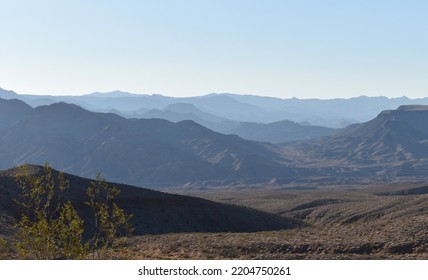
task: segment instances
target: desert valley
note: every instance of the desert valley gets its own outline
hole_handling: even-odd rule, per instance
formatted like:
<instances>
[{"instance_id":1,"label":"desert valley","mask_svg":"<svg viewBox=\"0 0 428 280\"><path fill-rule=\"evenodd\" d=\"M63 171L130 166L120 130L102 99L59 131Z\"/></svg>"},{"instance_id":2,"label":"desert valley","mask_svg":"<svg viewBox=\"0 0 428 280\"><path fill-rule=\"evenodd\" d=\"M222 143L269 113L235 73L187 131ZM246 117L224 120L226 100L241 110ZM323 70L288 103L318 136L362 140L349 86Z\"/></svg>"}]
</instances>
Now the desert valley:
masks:
<instances>
[{"instance_id":1,"label":"desert valley","mask_svg":"<svg viewBox=\"0 0 428 280\"><path fill-rule=\"evenodd\" d=\"M0 89L0 235L6 241L13 237L16 223L22 214L15 202L21 194L16 180L17 166L30 163L30 174L42 174L45 162L64 174L71 185L64 195L83 217L89 216L84 200L85 191L98 172L121 191L115 200L120 207L132 214L133 236L115 245L111 257L121 259L426 259L428 250L428 99L369 97L324 100L312 99L282 99L248 95L216 94L187 98L176 98L158 95L141 95L122 92L96 93L79 96L47 96L25 95ZM16 251L4 249L2 258L17 258ZM85 217L85 228L95 226Z\"/></svg>"}]
</instances>

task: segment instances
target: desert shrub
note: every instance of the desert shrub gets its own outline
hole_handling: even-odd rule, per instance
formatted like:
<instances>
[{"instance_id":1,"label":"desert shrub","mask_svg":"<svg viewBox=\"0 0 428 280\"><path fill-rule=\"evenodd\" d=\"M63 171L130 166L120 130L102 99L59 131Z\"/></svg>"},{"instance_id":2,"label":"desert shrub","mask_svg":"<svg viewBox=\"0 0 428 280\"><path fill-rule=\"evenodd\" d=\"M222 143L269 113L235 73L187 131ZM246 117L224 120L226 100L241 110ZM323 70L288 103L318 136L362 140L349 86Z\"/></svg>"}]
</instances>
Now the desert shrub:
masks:
<instances>
[{"instance_id":1,"label":"desert shrub","mask_svg":"<svg viewBox=\"0 0 428 280\"><path fill-rule=\"evenodd\" d=\"M17 231L14 244L20 257L30 259L79 259L91 257L96 258L106 258L108 250L112 247L115 238L124 234L129 234L132 230L130 222L131 215L127 214L112 201L119 193L118 189L110 185L98 175L96 179L87 190L89 200L87 204L93 212L94 236L87 241L84 240L84 222L70 201L66 201L62 198L63 192L69 188L69 182L65 179L64 174L60 173L55 177L52 168L45 164L43 175L29 176L29 166L21 166L15 178L21 189L21 198L16 201L23 209L23 213L16 227Z\"/></svg>"},{"instance_id":2,"label":"desert shrub","mask_svg":"<svg viewBox=\"0 0 428 280\"><path fill-rule=\"evenodd\" d=\"M93 248L92 256L98 258L109 258L113 244L117 237L118 236L130 235L133 230L130 220L133 216L126 213L112 200L119 195L120 190L110 185L103 179L102 179L100 174L97 174L96 179L87 190L87 193L89 200L86 204L90 207L93 213L93 217L95 226L95 232L89 243L91 248Z\"/></svg>"},{"instance_id":3,"label":"desert shrub","mask_svg":"<svg viewBox=\"0 0 428 280\"><path fill-rule=\"evenodd\" d=\"M13 253L13 247L9 240L8 240L4 238L0 237L0 260L4 259L8 259Z\"/></svg>"},{"instance_id":4,"label":"desert shrub","mask_svg":"<svg viewBox=\"0 0 428 280\"><path fill-rule=\"evenodd\" d=\"M69 183L65 179L61 172L55 179L52 169L46 164L44 167L44 174L37 176L29 176L28 166L24 166L20 167L16 176L16 180L21 188L21 198L16 202L25 210L16 226L17 230L15 241L15 245L20 257L32 259L54 259L63 258L70 259L83 258L86 251L86 247L83 243L83 222L70 202L62 202L61 197L62 193L69 187Z\"/></svg>"}]
</instances>

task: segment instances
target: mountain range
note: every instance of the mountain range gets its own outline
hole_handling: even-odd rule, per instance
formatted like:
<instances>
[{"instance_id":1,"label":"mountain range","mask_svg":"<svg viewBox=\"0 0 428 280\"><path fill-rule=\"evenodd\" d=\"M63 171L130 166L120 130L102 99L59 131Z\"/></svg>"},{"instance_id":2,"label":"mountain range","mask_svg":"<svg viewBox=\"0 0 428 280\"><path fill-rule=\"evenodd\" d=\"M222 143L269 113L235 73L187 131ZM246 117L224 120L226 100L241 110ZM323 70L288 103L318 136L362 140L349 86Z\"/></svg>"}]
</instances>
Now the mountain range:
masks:
<instances>
[{"instance_id":1,"label":"mountain range","mask_svg":"<svg viewBox=\"0 0 428 280\"><path fill-rule=\"evenodd\" d=\"M199 124L216 132L224 134L234 134L239 136L244 139L271 143L276 144L293 141L300 140L317 138L332 134L336 131L336 129L318 126L313 126L308 123L301 124L287 120L270 123L244 122L233 121L226 118L221 117L201 111L192 104L188 103L176 103L166 106L163 110L153 109L149 110L145 109L124 113L114 110L109 111L128 118L163 119L173 122L179 122L185 120L191 120Z\"/></svg>"},{"instance_id":2,"label":"mountain range","mask_svg":"<svg viewBox=\"0 0 428 280\"><path fill-rule=\"evenodd\" d=\"M150 187L199 186L245 186L257 184L272 184L299 187L308 184L326 185L331 184L366 184L405 181L426 180L428 155L428 107L423 105L403 105L394 110L384 110L370 121L351 125L342 129L332 129L287 121L267 124L239 122L230 130L241 136L216 132L190 120L176 119L172 122L164 119L124 117L114 113L93 112L76 105L62 102L33 108L20 100L0 100L0 127L0 169L11 168L22 163L42 164L47 161L55 168L78 176L91 177L100 172L110 181ZM182 117L190 112L195 117L212 122L234 122L225 117L203 111L191 103L173 103L158 111ZM128 93L117 92L108 98L138 98ZM98 93L87 96L91 98L99 98L105 94ZM17 96L12 92L3 92L2 96ZM199 98L212 98L218 100L218 94ZM151 111L140 110L143 115ZM230 100L230 95L220 95ZM165 97L157 96L161 101ZM306 132L301 130L310 127Z\"/></svg>"},{"instance_id":3,"label":"mountain range","mask_svg":"<svg viewBox=\"0 0 428 280\"><path fill-rule=\"evenodd\" d=\"M283 159L280 155L276 146L265 143L244 140L235 135L225 135L214 132L191 121L183 121L175 123L159 119L128 119L109 113L97 113L88 111L72 104L60 103L40 106L30 110L20 101L15 101L15 120L8 121L12 124L2 129L0 137L0 169L10 168L24 163L41 164L47 161L57 169L86 177L93 177L99 172L103 173L108 180L136 185L165 186L201 181L210 181L265 180L270 177L287 176L296 172L282 165ZM1 120L6 112L0 112ZM3 103L11 101L0 100Z\"/></svg>"},{"instance_id":4,"label":"mountain range","mask_svg":"<svg viewBox=\"0 0 428 280\"><path fill-rule=\"evenodd\" d=\"M65 96L18 94L12 91L0 89L0 98L7 99L19 99L34 107L42 105L48 105L59 102L63 102L75 104L92 111L105 112L115 111L125 114L135 111L147 111L152 109L163 110L169 105L179 103L187 103L206 113L237 122L246 122L269 123L288 120L298 123L306 122L316 126L321 126L337 128L341 128L353 123L366 122L375 117L380 111L395 109L402 105L428 105L428 98L411 99L406 97L395 98L362 96L348 99L301 99L295 98L285 99L252 95L222 94L211 94L194 97L182 97L178 98L160 95L135 94L119 91L103 93L94 93L78 96Z\"/></svg>"}]
</instances>

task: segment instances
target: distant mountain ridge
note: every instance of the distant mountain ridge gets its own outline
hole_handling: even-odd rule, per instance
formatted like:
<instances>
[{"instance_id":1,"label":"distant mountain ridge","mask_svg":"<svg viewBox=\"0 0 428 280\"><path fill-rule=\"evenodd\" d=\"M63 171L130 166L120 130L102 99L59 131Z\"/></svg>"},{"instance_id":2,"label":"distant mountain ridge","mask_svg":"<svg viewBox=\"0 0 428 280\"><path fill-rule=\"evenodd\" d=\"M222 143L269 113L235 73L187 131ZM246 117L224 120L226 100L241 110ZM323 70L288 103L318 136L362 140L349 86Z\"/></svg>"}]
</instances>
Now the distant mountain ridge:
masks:
<instances>
[{"instance_id":1,"label":"distant mountain ridge","mask_svg":"<svg viewBox=\"0 0 428 280\"><path fill-rule=\"evenodd\" d=\"M338 130L331 128L299 124L288 120L266 124L242 122L235 128L228 132L231 133L236 134L245 139L272 143L274 144L278 144L292 141L303 140L318 138L336 133Z\"/></svg>"},{"instance_id":2,"label":"distant mountain ridge","mask_svg":"<svg viewBox=\"0 0 428 280\"><path fill-rule=\"evenodd\" d=\"M29 94L7 95L6 99L17 98L32 106L48 105L59 102L73 103L92 111L107 112L114 110L124 114L144 108L148 110L154 109L161 110L174 103L189 103L204 112L238 122L246 122L269 123L288 120L298 123L307 122L315 126L320 126L336 128L342 128L350 124L368 121L376 116L380 111L394 109L402 105L428 105L428 98L410 99L406 97L395 98L362 96L346 99L330 99L326 100L314 99L303 99L293 98L285 99L252 95L225 94L211 94L195 97L171 97L155 94L151 95L143 94L134 94L116 90L112 92L102 93L97 92L80 96L54 96L46 95L42 96Z\"/></svg>"},{"instance_id":3,"label":"distant mountain ridge","mask_svg":"<svg viewBox=\"0 0 428 280\"><path fill-rule=\"evenodd\" d=\"M18 94L13 91L2 89L0 86L0 98L7 99L12 99L20 97L18 95Z\"/></svg>"},{"instance_id":4,"label":"distant mountain ridge","mask_svg":"<svg viewBox=\"0 0 428 280\"><path fill-rule=\"evenodd\" d=\"M286 120L267 124L262 123L240 122L234 121L208 113L200 110L190 103L173 103L161 110L156 109L146 110L140 110L127 113L116 113L128 118L151 118L164 119L173 122L177 122L185 120L191 120L205 127L217 132L225 134L235 134L245 139L249 140L273 143L273 144L306 139L312 139L332 134L337 130L330 128L300 124Z\"/></svg>"},{"instance_id":5,"label":"distant mountain ridge","mask_svg":"<svg viewBox=\"0 0 428 280\"><path fill-rule=\"evenodd\" d=\"M197 123L214 131L228 134L229 131L238 125L238 122L229 120L225 118L201 111L192 104L188 103L172 103L167 106L161 110L157 109L153 109L149 110L145 109L141 109L125 113L117 112L120 115L129 118L139 118L152 119L150 118L164 119L173 122L178 122L186 120L191 120Z\"/></svg>"}]
</instances>

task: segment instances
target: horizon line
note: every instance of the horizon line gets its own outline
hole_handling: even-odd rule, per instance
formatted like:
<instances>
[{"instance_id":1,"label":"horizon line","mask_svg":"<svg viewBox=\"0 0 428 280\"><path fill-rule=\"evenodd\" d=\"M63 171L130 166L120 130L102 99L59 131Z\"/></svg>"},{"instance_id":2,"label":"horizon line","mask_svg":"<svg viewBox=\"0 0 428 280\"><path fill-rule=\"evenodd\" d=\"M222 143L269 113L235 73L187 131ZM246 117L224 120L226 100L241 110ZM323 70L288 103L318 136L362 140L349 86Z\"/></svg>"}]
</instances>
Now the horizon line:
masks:
<instances>
[{"instance_id":1,"label":"horizon line","mask_svg":"<svg viewBox=\"0 0 428 280\"><path fill-rule=\"evenodd\" d=\"M0 87L0 91L1 90L15 94L21 96L37 96L44 97L42 96L63 97L80 97L97 94L101 95L105 94L106 95L114 93L121 93L130 95L135 96L158 96L181 99L190 98L204 97L212 95L231 95L255 97L268 98L284 100L290 100L294 99L303 100L333 100L340 99L345 100L368 97L369 98L380 98L397 99L406 98L412 100L416 100L421 99L428 98L428 96L422 97L417 97L413 98L406 95L398 96L374 95L370 95L364 94L356 96L348 97L321 98L317 97L296 97L296 96L284 98L285 97L281 97L266 95L260 95L248 93L217 92L213 92L199 95L177 96L155 93L140 93L124 91L119 89L108 91L98 91L80 94L70 95L72 94L53 94L31 93L19 93L13 90Z\"/></svg>"}]
</instances>

